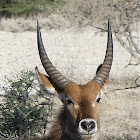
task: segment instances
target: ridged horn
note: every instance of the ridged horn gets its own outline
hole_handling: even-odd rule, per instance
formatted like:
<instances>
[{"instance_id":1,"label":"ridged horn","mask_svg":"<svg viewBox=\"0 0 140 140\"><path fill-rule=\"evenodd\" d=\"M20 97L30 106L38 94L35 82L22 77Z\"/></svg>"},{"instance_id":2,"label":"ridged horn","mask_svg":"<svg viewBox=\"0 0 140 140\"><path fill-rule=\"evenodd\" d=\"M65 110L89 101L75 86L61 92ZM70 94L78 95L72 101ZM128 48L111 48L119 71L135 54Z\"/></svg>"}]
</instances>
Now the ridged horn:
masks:
<instances>
[{"instance_id":1,"label":"ridged horn","mask_svg":"<svg viewBox=\"0 0 140 140\"><path fill-rule=\"evenodd\" d=\"M41 61L43 66L45 70L49 76L50 78L54 83L55 84L61 89L63 89L67 84L71 82L71 81L64 77L53 65L48 57L48 56L45 50L43 43L40 29L39 23L37 20L37 37L38 49Z\"/></svg>"},{"instance_id":2,"label":"ridged horn","mask_svg":"<svg viewBox=\"0 0 140 140\"><path fill-rule=\"evenodd\" d=\"M113 58L113 43L112 36L111 25L110 20L109 18L108 25L108 35L107 48L105 58L103 63L100 69L96 75L93 80L99 83L101 87L103 86L106 80L109 75L109 73L111 69Z\"/></svg>"}]
</instances>

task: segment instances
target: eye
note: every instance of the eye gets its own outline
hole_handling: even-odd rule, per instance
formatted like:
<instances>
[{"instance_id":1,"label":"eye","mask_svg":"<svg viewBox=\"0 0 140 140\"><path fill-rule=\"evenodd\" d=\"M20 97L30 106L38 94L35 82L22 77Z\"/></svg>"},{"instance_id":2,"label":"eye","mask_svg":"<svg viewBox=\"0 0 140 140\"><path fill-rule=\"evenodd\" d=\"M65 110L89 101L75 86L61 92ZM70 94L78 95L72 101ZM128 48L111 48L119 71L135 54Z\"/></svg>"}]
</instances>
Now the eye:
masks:
<instances>
[{"instance_id":1,"label":"eye","mask_svg":"<svg viewBox=\"0 0 140 140\"><path fill-rule=\"evenodd\" d=\"M100 96L96 101L99 103L101 99Z\"/></svg>"},{"instance_id":2,"label":"eye","mask_svg":"<svg viewBox=\"0 0 140 140\"><path fill-rule=\"evenodd\" d=\"M66 97L66 100L68 105L73 104L74 104L72 100L68 97Z\"/></svg>"}]
</instances>

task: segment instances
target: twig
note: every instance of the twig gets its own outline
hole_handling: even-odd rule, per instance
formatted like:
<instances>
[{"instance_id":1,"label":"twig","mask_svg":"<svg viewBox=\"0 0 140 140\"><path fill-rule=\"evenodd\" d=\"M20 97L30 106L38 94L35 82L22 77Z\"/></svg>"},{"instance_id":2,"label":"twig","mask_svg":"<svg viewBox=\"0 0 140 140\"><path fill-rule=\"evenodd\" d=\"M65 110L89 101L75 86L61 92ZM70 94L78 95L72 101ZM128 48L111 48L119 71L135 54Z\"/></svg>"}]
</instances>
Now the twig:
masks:
<instances>
[{"instance_id":1,"label":"twig","mask_svg":"<svg viewBox=\"0 0 140 140\"><path fill-rule=\"evenodd\" d=\"M102 31L103 32L107 32L109 31L103 28L99 27L98 27L94 25L90 25L93 27Z\"/></svg>"},{"instance_id":2,"label":"twig","mask_svg":"<svg viewBox=\"0 0 140 140\"><path fill-rule=\"evenodd\" d=\"M131 66L136 66L140 64L140 63L138 63L134 64L130 62L130 63L125 66L126 69L127 67L133 65Z\"/></svg>"},{"instance_id":3,"label":"twig","mask_svg":"<svg viewBox=\"0 0 140 140\"><path fill-rule=\"evenodd\" d=\"M123 90L132 89L139 88L140 86L138 83L137 83L140 77L140 76L136 78L135 83L136 86L128 87L124 88L120 88L112 90L111 89L112 92L118 90Z\"/></svg>"},{"instance_id":4,"label":"twig","mask_svg":"<svg viewBox=\"0 0 140 140\"><path fill-rule=\"evenodd\" d=\"M111 92L118 90L122 90L133 89L140 87L140 85L136 85L138 86L129 87L123 88L118 89L120 88L116 89L111 90Z\"/></svg>"},{"instance_id":5,"label":"twig","mask_svg":"<svg viewBox=\"0 0 140 140\"><path fill-rule=\"evenodd\" d=\"M0 132L0 135L3 137L7 138L9 137L4 134L5 133Z\"/></svg>"}]
</instances>

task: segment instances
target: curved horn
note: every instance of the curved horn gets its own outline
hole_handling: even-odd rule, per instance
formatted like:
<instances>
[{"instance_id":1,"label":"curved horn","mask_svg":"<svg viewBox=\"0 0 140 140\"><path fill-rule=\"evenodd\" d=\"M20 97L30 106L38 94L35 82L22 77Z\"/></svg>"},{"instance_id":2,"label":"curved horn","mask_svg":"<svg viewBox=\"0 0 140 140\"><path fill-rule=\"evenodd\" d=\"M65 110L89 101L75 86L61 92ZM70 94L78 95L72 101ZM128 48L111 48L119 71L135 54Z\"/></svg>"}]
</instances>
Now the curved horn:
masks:
<instances>
[{"instance_id":1,"label":"curved horn","mask_svg":"<svg viewBox=\"0 0 140 140\"><path fill-rule=\"evenodd\" d=\"M38 49L41 61L44 68L47 73L51 79L54 83L55 84L61 89L63 89L67 84L71 82L71 81L64 77L53 65L48 57L48 55L47 55L45 50L44 47L42 40L40 28L38 20L37 22L37 35Z\"/></svg>"},{"instance_id":2,"label":"curved horn","mask_svg":"<svg viewBox=\"0 0 140 140\"><path fill-rule=\"evenodd\" d=\"M93 80L99 83L101 87L103 86L106 80L109 75L109 73L111 69L113 58L113 43L112 36L111 25L110 20L109 18L108 25L108 35L107 48L105 58L103 63L100 69L96 75Z\"/></svg>"}]
</instances>

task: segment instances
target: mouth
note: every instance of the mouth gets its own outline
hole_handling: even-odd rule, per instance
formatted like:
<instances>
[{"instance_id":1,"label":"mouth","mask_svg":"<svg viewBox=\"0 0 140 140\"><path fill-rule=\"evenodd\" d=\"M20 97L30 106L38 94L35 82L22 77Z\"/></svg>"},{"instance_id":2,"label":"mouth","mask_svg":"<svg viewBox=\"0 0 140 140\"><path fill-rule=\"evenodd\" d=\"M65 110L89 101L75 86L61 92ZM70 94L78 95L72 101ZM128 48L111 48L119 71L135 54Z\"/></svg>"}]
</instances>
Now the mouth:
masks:
<instances>
[{"instance_id":1,"label":"mouth","mask_svg":"<svg viewBox=\"0 0 140 140\"><path fill-rule=\"evenodd\" d=\"M94 133L89 133L91 134L87 133L89 134L82 134L81 137L83 138L90 139L96 134Z\"/></svg>"}]
</instances>

